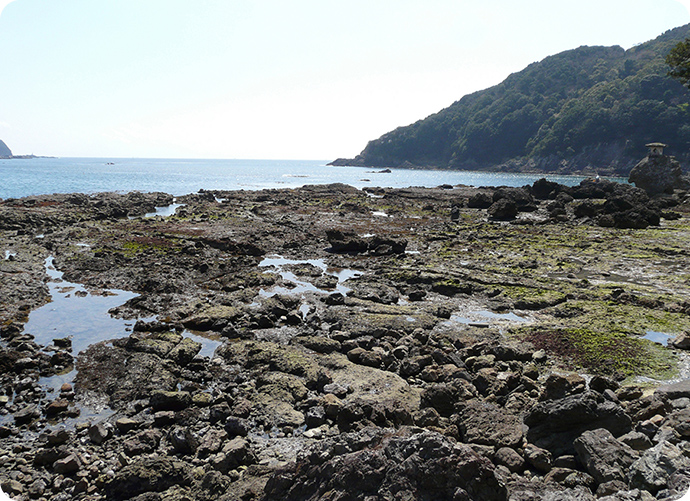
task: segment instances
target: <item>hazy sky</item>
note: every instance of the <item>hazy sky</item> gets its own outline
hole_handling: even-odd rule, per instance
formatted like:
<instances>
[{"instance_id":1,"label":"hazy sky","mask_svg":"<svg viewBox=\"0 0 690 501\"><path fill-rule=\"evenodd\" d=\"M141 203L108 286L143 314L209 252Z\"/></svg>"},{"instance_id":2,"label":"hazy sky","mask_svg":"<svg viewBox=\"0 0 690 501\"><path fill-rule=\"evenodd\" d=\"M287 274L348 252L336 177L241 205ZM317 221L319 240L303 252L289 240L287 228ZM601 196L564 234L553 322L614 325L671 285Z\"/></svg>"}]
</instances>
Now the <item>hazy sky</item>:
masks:
<instances>
[{"instance_id":1,"label":"hazy sky","mask_svg":"<svg viewBox=\"0 0 690 501\"><path fill-rule=\"evenodd\" d=\"M330 159L358 154L369 140L442 109L468 93L490 87L529 64L556 53L583 45L620 45L626 48L653 38L667 30L690 22L690 0L337 0L0 0L0 136L15 153L60 156Z\"/></svg>"}]
</instances>

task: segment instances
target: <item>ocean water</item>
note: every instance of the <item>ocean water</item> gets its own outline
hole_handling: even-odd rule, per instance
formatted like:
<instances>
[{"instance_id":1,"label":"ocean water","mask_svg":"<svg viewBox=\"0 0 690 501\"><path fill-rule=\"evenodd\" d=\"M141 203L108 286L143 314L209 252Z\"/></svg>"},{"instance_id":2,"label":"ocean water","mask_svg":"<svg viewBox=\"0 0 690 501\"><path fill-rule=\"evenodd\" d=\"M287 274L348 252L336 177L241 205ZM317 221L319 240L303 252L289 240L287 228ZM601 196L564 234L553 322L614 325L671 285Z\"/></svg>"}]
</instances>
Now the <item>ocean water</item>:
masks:
<instances>
[{"instance_id":1,"label":"ocean water","mask_svg":"<svg viewBox=\"0 0 690 501\"><path fill-rule=\"evenodd\" d=\"M326 166L327 161L309 160L243 160L79 158L0 159L0 199L17 198L30 195L79 192L83 193L140 191L145 192L162 191L176 196L205 190L255 190L269 188L292 188L310 184L345 183L360 188L369 186L390 187L405 187L416 186L433 187L443 184L481 186L521 186L532 183L545 175L490 173L484 172L393 169L391 173L381 173L379 169L371 168ZM569 185L578 185L583 178L575 176L545 176L550 180Z\"/></svg>"}]
</instances>

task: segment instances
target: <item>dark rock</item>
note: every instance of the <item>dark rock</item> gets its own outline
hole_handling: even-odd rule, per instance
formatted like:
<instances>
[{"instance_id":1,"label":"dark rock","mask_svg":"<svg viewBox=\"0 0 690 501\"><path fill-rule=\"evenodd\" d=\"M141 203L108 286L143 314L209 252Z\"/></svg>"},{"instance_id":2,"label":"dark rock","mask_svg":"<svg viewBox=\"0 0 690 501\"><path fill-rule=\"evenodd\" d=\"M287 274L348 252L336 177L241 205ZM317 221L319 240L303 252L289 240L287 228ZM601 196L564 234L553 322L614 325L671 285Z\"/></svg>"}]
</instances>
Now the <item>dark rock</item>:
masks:
<instances>
[{"instance_id":1,"label":"dark rock","mask_svg":"<svg viewBox=\"0 0 690 501\"><path fill-rule=\"evenodd\" d=\"M143 430L131 438L124 441L123 446L124 452L129 456L137 456L152 452L157 448L162 438L161 432L157 430Z\"/></svg>"},{"instance_id":2,"label":"dark rock","mask_svg":"<svg viewBox=\"0 0 690 501\"><path fill-rule=\"evenodd\" d=\"M63 413L67 411L69 407L69 401L65 399L60 398L53 401L46 407L45 412L47 416L55 416L59 414Z\"/></svg>"},{"instance_id":3,"label":"dark rock","mask_svg":"<svg viewBox=\"0 0 690 501\"><path fill-rule=\"evenodd\" d=\"M494 463L507 467L512 472L520 472L524 470L525 466L525 462L522 456L515 451L514 449L506 447L501 447L495 452Z\"/></svg>"},{"instance_id":4,"label":"dark rock","mask_svg":"<svg viewBox=\"0 0 690 501\"><path fill-rule=\"evenodd\" d=\"M185 391L155 391L150 398L150 404L154 411L176 411L184 409L192 405L192 398L190 393Z\"/></svg>"},{"instance_id":5,"label":"dark rock","mask_svg":"<svg viewBox=\"0 0 690 501\"><path fill-rule=\"evenodd\" d=\"M629 467L638 459L637 453L628 446L616 440L607 429L597 429L585 432L575 440L574 447L580 460L590 474L596 479L598 483L602 483L614 480L624 481Z\"/></svg>"},{"instance_id":6,"label":"dark rock","mask_svg":"<svg viewBox=\"0 0 690 501\"><path fill-rule=\"evenodd\" d=\"M214 469L224 474L226 474L231 471L242 465L255 463L256 459L252 452L248 441L243 438L238 437L225 444L221 452L211 457L209 460Z\"/></svg>"},{"instance_id":7,"label":"dark rock","mask_svg":"<svg viewBox=\"0 0 690 501\"><path fill-rule=\"evenodd\" d=\"M201 343L196 342L190 338L184 338L181 342L174 347L168 352L167 357L176 363L181 366L185 366L191 362L197 354L201 351L202 347Z\"/></svg>"},{"instance_id":8,"label":"dark rock","mask_svg":"<svg viewBox=\"0 0 690 501\"><path fill-rule=\"evenodd\" d=\"M348 232L336 229L326 230L326 235L331 247L334 252L348 252L361 253L366 252L369 248L369 241L353 232Z\"/></svg>"},{"instance_id":9,"label":"dark rock","mask_svg":"<svg viewBox=\"0 0 690 501\"><path fill-rule=\"evenodd\" d=\"M458 379L447 383L437 383L431 385L423 391L421 398L421 407L431 407L438 411L440 415L448 417L455 412L455 407L457 403L476 397L476 391L472 384L462 379Z\"/></svg>"},{"instance_id":10,"label":"dark rock","mask_svg":"<svg viewBox=\"0 0 690 501\"><path fill-rule=\"evenodd\" d=\"M154 492L162 492L173 486L184 486L190 484L190 476L189 467L184 463L168 457L159 457L157 458L144 458L139 461L130 464L117 471L115 475L106 481L104 489L107 499L117 501L123 501L143 493Z\"/></svg>"},{"instance_id":11,"label":"dark rock","mask_svg":"<svg viewBox=\"0 0 690 501\"><path fill-rule=\"evenodd\" d=\"M630 431L632 422L630 418L618 404L607 400L600 394L591 391L587 392L568 396L557 400L541 402L536 405L525 415L524 422L529 428L527 435L527 440L538 446L549 450L556 455L570 453L574 450L572 445L574 440L585 431L603 427L615 435L620 435Z\"/></svg>"},{"instance_id":12,"label":"dark rock","mask_svg":"<svg viewBox=\"0 0 690 501\"><path fill-rule=\"evenodd\" d=\"M490 207L494 203L492 195L484 192L479 192L470 196L468 200L468 208L486 209Z\"/></svg>"},{"instance_id":13,"label":"dark rock","mask_svg":"<svg viewBox=\"0 0 690 501\"><path fill-rule=\"evenodd\" d=\"M568 395L576 394L584 392L586 385L585 379L576 374L563 375L552 373L548 377L544 384L544 391L541 397L542 400L554 400L562 398Z\"/></svg>"},{"instance_id":14,"label":"dark rock","mask_svg":"<svg viewBox=\"0 0 690 501\"><path fill-rule=\"evenodd\" d=\"M672 340L671 343L672 346L679 349L690 350L690 334L686 333L681 333Z\"/></svg>"},{"instance_id":15,"label":"dark rock","mask_svg":"<svg viewBox=\"0 0 690 501\"><path fill-rule=\"evenodd\" d=\"M666 441L662 441L654 447L643 452L639 459L632 464L627 472L630 485L633 488L645 489L653 493L655 493L666 486L670 476L674 473L683 469L690 468L690 457L686 456L680 448Z\"/></svg>"},{"instance_id":16,"label":"dark rock","mask_svg":"<svg viewBox=\"0 0 690 501\"><path fill-rule=\"evenodd\" d=\"M26 406L20 410L14 413L14 419L17 424L24 424L29 422L40 417L41 413L39 407L35 404L31 404Z\"/></svg>"},{"instance_id":17,"label":"dark rock","mask_svg":"<svg viewBox=\"0 0 690 501\"><path fill-rule=\"evenodd\" d=\"M199 457L204 458L211 454L214 454L220 451L228 437L228 433L224 430L220 430L216 428L212 428L202 436L197 449L197 453Z\"/></svg>"},{"instance_id":18,"label":"dark rock","mask_svg":"<svg viewBox=\"0 0 690 501\"><path fill-rule=\"evenodd\" d=\"M659 387L655 390L655 394L660 396L664 396L670 400L686 397L686 398L690 398L690 380L687 379L670 385L664 385Z\"/></svg>"},{"instance_id":19,"label":"dark rock","mask_svg":"<svg viewBox=\"0 0 690 501\"><path fill-rule=\"evenodd\" d=\"M548 473L552 466L552 457L550 452L544 449L539 448L532 444L527 444L524 448L524 454L526 462L540 472L544 473Z\"/></svg>"},{"instance_id":20,"label":"dark rock","mask_svg":"<svg viewBox=\"0 0 690 501\"><path fill-rule=\"evenodd\" d=\"M57 460L53 465L53 469L55 473L60 474L67 475L71 475L75 473L80 470L81 466L80 462L78 458L74 453L68 456Z\"/></svg>"},{"instance_id":21,"label":"dark rock","mask_svg":"<svg viewBox=\"0 0 690 501\"><path fill-rule=\"evenodd\" d=\"M377 496L381 499L473 499L491 500L505 499L506 493L493 474L493 465L463 444L455 444L445 437L437 433L405 428L398 431L370 429L344 435L324 441L299 457L296 462L275 473L266 484L264 499L317 499L327 492L334 499L365 499L369 496Z\"/></svg>"},{"instance_id":22,"label":"dark rock","mask_svg":"<svg viewBox=\"0 0 690 501\"><path fill-rule=\"evenodd\" d=\"M566 187L555 182L549 181L545 178L541 178L533 183L531 190L532 195L536 198L542 200L555 199L559 192L560 192Z\"/></svg>"},{"instance_id":23,"label":"dark rock","mask_svg":"<svg viewBox=\"0 0 690 501\"><path fill-rule=\"evenodd\" d=\"M113 427L110 423L104 422L100 422L90 426L88 432L90 438L93 443L97 444L101 444L106 441L113 436Z\"/></svg>"},{"instance_id":24,"label":"dark rock","mask_svg":"<svg viewBox=\"0 0 690 501\"><path fill-rule=\"evenodd\" d=\"M231 416L227 418L224 426L227 433L231 436L247 436L250 430L250 424L246 419L239 417Z\"/></svg>"},{"instance_id":25,"label":"dark rock","mask_svg":"<svg viewBox=\"0 0 690 501\"><path fill-rule=\"evenodd\" d=\"M189 428L177 426L170 430L168 435L168 439L175 450L177 452L184 455L190 455L195 453L199 445L198 440L190 430Z\"/></svg>"},{"instance_id":26,"label":"dark rock","mask_svg":"<svg viewBox=\"0 0 690 501\"><path fill-rule=\"evenodd\" d=\"M456 422L460 436L464 442L503 447L517 447L522 443L523 435L522 424L518 416L512 414L497 405L487 402L476 400L471 400L464 405L458 416L453 418Z\"/></svg>"},{"instance_id":27,"label":"dark rock","mask_svg":"<svg viewBox=\"0 0 690 501\"><path fill-rule=\"evenodd\" d=\"M508 198L501 198L495 202L489 207L488 212L491 217L496 220L510 220L515 218L519 211L516 202Z\"/></svg>"},{"instance_id":28,"label":"dark rock","mask_svg":"<svg viewBox=\"0 0 690 501\"><path fill-rule=\"evenodd\" d=\"M618 441L622 443L627 445L636 451L642 451L650 448L653 446L652 442L646 434L636 431L632 431L620 437L618 437Z\"/></svg>"},{"instance_id":29,"label":"dark rock","mask_svg":"<svg viewBox=\"0 0 690 501\"><path fill-rule=\"evenodd\" d=\"M651 155L646 157L636 165L632 169L629 176L629 182L644 190L650 196L666 193L672 193L674 189L682 189L686 184L683 178L682 173L681 165L674 157L666 155Z\"/></svg>"}]
</instances>

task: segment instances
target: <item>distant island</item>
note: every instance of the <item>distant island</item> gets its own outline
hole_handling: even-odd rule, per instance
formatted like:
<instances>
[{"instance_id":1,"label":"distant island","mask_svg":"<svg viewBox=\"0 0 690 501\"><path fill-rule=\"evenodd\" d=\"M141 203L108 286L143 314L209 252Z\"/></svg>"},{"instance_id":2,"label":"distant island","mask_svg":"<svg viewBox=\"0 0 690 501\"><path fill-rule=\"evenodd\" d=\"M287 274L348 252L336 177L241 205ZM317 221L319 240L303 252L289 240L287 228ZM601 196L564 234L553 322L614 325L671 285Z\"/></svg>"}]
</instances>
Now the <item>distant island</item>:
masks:
<instances>
[{"instance_id":1,"label":"distant island","mask_svg":"<svg viewBox=\"0 0 690 501\"><path fill-rule=\"evenodd\" d=\"M23 159L38 158L34 155L13 155L10 149L4 141L0 140L0 159Z\"/></svg>"},{"instance_id":2,"label":"distant island","mask_svg":"<svg viewBox=\"0 0 690 501\"><path fill-rule=\"evenodd\" d=\"M579 174L626 175L645 153L645 144L656 141L667 143L686 169L690 156L690 92L667 74L666 56L675 45L690 35L690 24L666 32L655 39L626 50L620 47L583 47L563 52L532 64L494 87L468 95L437 113L410 125L398 128L368 143L365 149L353 159L338 159L330 164L375 167L439 168L444 169Z\"/></svg>"}]
</instances>

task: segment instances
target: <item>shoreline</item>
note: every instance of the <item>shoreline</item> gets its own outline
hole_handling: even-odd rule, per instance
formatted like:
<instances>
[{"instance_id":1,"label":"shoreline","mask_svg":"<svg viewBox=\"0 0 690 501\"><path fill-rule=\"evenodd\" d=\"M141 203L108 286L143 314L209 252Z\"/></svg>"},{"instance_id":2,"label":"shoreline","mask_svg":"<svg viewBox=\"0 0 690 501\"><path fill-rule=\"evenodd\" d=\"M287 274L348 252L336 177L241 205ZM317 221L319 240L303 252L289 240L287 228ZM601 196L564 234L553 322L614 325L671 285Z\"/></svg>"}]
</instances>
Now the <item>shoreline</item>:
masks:
<instances>
[{"instance_id":1,"label":"shoreline","mask_svg":"<svg viewBox=\"0 0 690 501\"><path fill-rule=\"evenodd\" d=\"M531 493L591 498L620 490L643 490L659 500L690 479L674 472L690 466L687 424L690 411L690 386L687 381L669 385L636 382L635 376L669 380L684 351L643 339L648 332L663 332L674 338L690 331L690 227L690 197L684 192L649 201L637 188L601 180L570 187L544 181L525 188L356 188L342 184L248 191L203 190L177 198L174 215L143 217L174 202L169 193L56 194L0 201L0 367L0 449L2 490L16 499L267 499L307 499L326 492L393 500L392 492L461 499L502 499ZM115 341L102 340L78 354L71 350L70 332L57 325L52 346L39 345L24 327L34 311L51 299L44 261L49 257L70 286L84 287L82 295L97 297L115 289L137 294L109 312L129 325ZM76 369L75 378L51 394L39 385L40 378ZM650 460L656 453L675 458L673 466L658 472ZM212 355L199 355L201 336L219 344ZM86 415L95 402L112 409L103 415Z\"/></svg>"}]
</instances>

